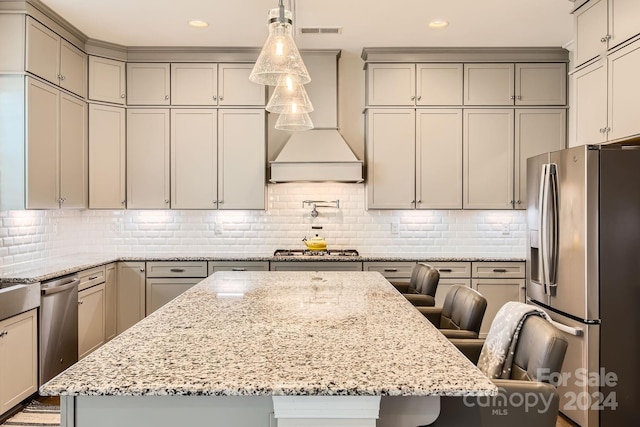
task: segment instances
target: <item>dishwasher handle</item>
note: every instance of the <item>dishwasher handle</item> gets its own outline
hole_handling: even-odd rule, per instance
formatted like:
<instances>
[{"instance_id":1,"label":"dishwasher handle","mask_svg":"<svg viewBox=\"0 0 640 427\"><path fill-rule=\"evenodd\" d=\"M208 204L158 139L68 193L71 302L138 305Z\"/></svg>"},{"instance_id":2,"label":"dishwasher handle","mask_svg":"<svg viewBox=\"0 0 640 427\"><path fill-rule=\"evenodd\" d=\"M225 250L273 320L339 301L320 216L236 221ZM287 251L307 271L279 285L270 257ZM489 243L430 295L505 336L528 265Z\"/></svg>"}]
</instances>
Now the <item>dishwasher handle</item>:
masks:
<instances>
[{"instance_id":1,"label":"dishwasher handle","mask_svg":"<svg viewBox=\"0 0 640 427\"><path fill-rule=\"evenodd\" d=\"M54 294L66 291L78 285L81 279L75 278L70 281L66 283L57 286L51 287L43 287L41 290L41 295L45 296Z\"/></svg>"}]
</instances>

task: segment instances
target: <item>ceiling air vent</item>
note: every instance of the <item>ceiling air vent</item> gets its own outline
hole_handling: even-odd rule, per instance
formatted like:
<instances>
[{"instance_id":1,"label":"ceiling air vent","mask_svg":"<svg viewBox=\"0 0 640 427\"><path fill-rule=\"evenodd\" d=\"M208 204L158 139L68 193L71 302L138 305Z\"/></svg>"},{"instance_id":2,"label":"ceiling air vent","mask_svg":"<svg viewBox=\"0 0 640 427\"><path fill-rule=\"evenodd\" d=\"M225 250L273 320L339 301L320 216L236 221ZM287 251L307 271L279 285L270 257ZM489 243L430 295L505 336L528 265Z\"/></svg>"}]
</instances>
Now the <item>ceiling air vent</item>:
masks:
<instances>
[{"instance_id":1,"label":"ceiling air vent","mask_svg":"<svg viewBox=\"0 0 640 427\"><path fill-rule=\"evenodd\" d=\"M342 27L300 27L300 34L342 34Z\"/></svg>"}]
</instances>

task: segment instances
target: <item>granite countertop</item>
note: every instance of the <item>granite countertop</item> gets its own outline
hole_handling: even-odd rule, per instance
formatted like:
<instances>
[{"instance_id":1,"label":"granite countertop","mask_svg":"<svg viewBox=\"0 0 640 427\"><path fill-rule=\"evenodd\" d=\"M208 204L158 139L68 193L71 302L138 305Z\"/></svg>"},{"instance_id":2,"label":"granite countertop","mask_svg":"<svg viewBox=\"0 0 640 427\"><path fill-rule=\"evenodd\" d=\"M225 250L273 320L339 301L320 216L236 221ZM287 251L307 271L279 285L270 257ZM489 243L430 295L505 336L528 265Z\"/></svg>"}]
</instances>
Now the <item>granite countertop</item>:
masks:
<instances>
[{"instance_id":1,"label":"granite countertop","mask_svg":"<svg viewBox=\"0 0 640 427\"><path fill-rule=\"evenodd\" d=\"M94 352L40 388L42 395L215 395L219 396L268 395L437 395L441 396L494 395L497 387L457 350L448 340L377 272L219 272L204 280Z\"/></svg>"},{"instance_id":2,"label":"granite countertop","mask_svg":"<svg viewBox=\"0 0 640 427\"><path fill-rule=\"evenodd\" d=\"M302 256L295 257L252 254L217 256L206 254L191 253L187 254L147 254L133 255L77 254L32 261L8 266L0 268L0 281L4 282L25 283L34 283L59 277L113 262L122 261L232 261L297 262L443 262L470 262L474 261L495 262L525 261L524 258L490 257L436 257L369 255L343 257L337 256Z\"/></svg>"}]
</instances>

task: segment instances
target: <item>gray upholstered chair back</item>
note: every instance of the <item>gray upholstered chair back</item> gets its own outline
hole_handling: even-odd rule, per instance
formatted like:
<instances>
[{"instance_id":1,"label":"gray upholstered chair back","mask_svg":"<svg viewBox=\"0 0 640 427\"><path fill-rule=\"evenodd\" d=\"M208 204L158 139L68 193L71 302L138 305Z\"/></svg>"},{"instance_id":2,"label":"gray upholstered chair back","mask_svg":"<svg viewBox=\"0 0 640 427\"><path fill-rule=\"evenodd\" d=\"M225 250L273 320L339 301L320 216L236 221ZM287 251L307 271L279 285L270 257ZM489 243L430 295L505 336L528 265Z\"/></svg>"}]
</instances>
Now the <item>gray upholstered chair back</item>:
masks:
<instances>
[{"instance_id":1,"label":"gray upholstered chair back","mask_svg":"<svg viewBox=\"0 0 640 427\"><path fill-rule=\"evenodd\" d=\"M520 332L514 356L511 373L511 379L543 382L550 373L560 372L568 343L559 330L542 317L536 316L529 316L525 321ZM547 375L541 376L541 372Z\"/></svg>"},{"instance_id":2,"label":"gray upholstered chair back","mask_svg":"<svg viewBox=\"0 0 640 427\"><path fill-rule=\"evenodd\" d=\"M435 297L435 295L439 281L440 275L438 270L430 265L425 263L419 263L412 269L412 278L411 276L409 287L411 291L419 294L428 295Z\"/></svg>"},{"instance_id":3,"label":"gray upholstered chair back","mask_svg":"<svg viewBox=\"0 0 640 427\"><path fill-rule=\"evenodd\" d=\"M479 333L482 322L487 305L486 299L478 292L466 286L457 285L452 287L446 295L442 310L439 328L446 329L467 330Z\"/></svg>"}]
</instances>

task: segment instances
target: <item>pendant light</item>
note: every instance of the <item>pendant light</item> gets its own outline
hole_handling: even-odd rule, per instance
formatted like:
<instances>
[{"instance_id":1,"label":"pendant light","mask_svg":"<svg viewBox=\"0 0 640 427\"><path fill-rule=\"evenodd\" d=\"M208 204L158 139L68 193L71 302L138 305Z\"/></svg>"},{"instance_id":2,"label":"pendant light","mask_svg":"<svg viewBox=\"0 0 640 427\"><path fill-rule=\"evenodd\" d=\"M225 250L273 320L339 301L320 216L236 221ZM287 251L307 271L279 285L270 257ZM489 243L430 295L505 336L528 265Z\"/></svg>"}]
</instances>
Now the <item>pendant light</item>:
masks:
<instances>
[{"instance_id":1,"label":"pendant light","mask_svg":"<svg viewBox=\"0 0 640 427\"><path fill-rule=\"evenodd\" d=\"M301 85L309 83L311 79L293 39L292 32L292 12L284 9L283 0L279 0L278 8L271 9L269 13L269 35L249 77L252 82L265 85L276 86L283 75L290 75L295 82Z\"/></svg>"},{"instance_id":2,"label":"pendant light","mask_svg":"<svg viewBox=\"0 0 640 427\"><path fill-rule=\"evenodd\" d=\"M292 131L300 131L313 129L314 125L308 113L297 113L293 114L280 114L280 115L274 127L279 130Z\"/></svg>"},{"instance_id":3,"label":"pendant light","mask_svg":"<svg viewBox=\"0 0 640 427\"><path fill-rule=\"evenodd\" d=\"M293 76L289 75L282 75L266 107L266 111L282 114L308 113L313 111L313 106L305 90L303 85L296 82Z\"/></svg>"}]
</instances>

